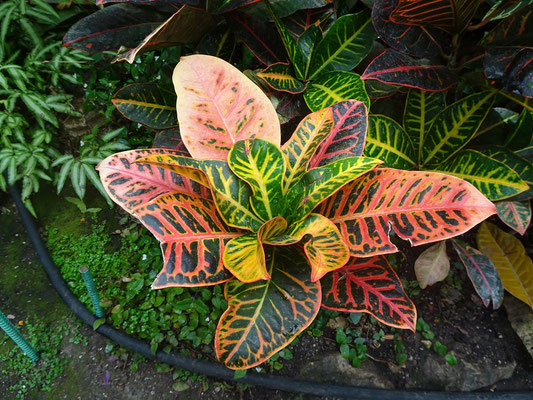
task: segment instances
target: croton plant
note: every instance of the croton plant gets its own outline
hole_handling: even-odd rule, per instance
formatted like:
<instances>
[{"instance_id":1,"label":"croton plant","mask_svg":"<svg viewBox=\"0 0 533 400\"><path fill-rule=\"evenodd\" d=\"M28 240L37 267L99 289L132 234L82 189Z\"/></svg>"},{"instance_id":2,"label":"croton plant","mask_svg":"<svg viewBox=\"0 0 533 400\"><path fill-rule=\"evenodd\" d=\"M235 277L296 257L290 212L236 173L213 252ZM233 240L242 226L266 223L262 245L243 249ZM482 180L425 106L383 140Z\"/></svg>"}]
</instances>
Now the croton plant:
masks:
<instances>
[{"instance_id":1,"label":"croton plant","mask_svg":"<svg viewBox=\"0 0 533 400\"><path fill-rule=\"evenodd\" d=\"M367 312L383 323L398 328L415 330L416 309L384 255L398 251L390 236L394 234L416 246L460 235L496 212L495 206L471 184L457 177L430 171L408 171L384 167L381 160L364 156L368 122L367 108L364 102L348 99L311 113L303 118L290 138L282 144L277 113L263 91L232 65L218 58L205 55L193 55L182 58L174 70L173 81L177 97L178 132L167 138L171 146L122 152L107 158L99 166L100 177L108 194L117 204L140 220L160 240L165 264L153 284L154 289L182 286L224 285L228 308L219 320L215 341L216 355L231 369L246 369L261 363L286 346L312 322L321 307L348 312Z\"/></svg>"}]
</instances>

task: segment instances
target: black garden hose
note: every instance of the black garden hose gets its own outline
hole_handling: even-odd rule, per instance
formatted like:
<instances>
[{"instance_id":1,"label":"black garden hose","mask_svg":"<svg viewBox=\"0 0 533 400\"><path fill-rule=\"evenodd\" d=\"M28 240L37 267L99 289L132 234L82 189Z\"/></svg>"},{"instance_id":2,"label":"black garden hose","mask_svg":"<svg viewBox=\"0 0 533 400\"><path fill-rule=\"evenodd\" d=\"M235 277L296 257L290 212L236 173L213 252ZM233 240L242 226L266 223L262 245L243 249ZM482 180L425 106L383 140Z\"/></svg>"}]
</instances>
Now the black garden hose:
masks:
<instances>
[{"instance_id":1,"label":"black garden hose","mask_svg":"<svg viewBox=\"0 0 533 400\"><path fill-rule=\"evenodd\" d=\"M266 387L272 389L290 392L295 392L312 395L365 400L377 399L382 400L486 400L533 400L533 391L495 392L447 392L425 391L406 391L369 388L309 381L267 374L261 374L249 371L243 378L235 379L234 372L220 364L205 361L177 354L158 351L155 355L151 353L150 344L134 338L103 323L95 331L110 339L121 346L149 358L183 369L198 373L218 379L238 382ZM66 284L49 254L33 218L23 204L19 192L13 187L9 187L9 191L14 201L23 224L43 266L52 284L63 300L80 320L92 327L97 318L79 301Z\"/></svg>"}]
</instances>

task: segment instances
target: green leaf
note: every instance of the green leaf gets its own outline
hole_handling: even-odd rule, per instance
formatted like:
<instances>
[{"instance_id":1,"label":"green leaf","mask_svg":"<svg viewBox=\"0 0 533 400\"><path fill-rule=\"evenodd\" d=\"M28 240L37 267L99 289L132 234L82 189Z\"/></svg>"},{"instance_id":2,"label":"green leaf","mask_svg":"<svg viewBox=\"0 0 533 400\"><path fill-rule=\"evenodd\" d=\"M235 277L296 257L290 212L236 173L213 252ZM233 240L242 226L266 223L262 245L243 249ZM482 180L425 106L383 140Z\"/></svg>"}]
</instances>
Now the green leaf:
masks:
<instances>
[{"instance_id":1,"label":"green leaf","mask_svg":"<svg viewBox=\"0 0 533 400\"><path fill-rule=\"evenodd\" d=\"M96 331L101 325L105 323L105 318L101 318L94 321L93 326L93 330Z\"/></svg>"},{"instance_id":2,"label":"green leaf","mask_svg":"<svg viewBox=\"0 0 533 400\"><path fill-rule=\"evenodd\" d=\"M387 166L402 169L413 169L415 165L416 153L410 138L399 124L390 118L382 115L370 115L368 119L368 130L366 140L365 155L382 160Z\"/></svg>"},{"instance_id":3,"label":"green leaf","mask_svg":"<svg viewBox=\"0 0 533 400\"><path fill-rule=\"evenodd\" d=\"M422 146L424 142L424 135L428 132L431 125L439 113L446 107L445 97L445 92L432 92L416 89L410 89L407 97L403 119L403 123L405 130L411 139L414 145L416 154L416 158L419 162L422 152Z\"/></svg>"},{"instance_id":4,"label":"green leaf","mask_svg":"<svg viewBox=\"0 0 533 400\"><path fill-rule=\"evenodd\" d=\"M310 26L300 36L297 41L298 45L302 51L305 57L306 63L305 72L305 76L308 76L308 72L312 54L315 50L318 43L322 38L322 32L319 26L315 24Z\"/></svg>"},{"instance_id":5,"label":"green leaf","mask_svg":"<svg viewBox=\"0 0 533 400\"><path fill-rule=\"evenodd\" d=\"M449 160L437 167L437 171L442 171L465 180L469 182L473 185L485 196L491 201L501 200L523 192L528 189L528 185L523 181L517 173L503 163L484 155L479 152L472 150L462 150Z\"/></svg>"},{"instance_id":6,"label":"green leaf","mask_svg":"<svg viewBox=\"0 0 533 400\"><path fill-rule=\"evenodd\" d=\"M360 80L360 76L354 73L342 71L326 72L315 79L309 84L307 89L304 93L305 102L312 111L316 111L334 104L341 101L350 99L362 101L369 109L370 105L370 100L364 86L364 82Z\"/></svg>"},{"instance_id":7,"label":"green leaf","mask_svg":"<svg viewBox=\"0 0 533 400\"><path fill-rule=\"evenodd\" d=\"M253 193L250 199L251 205L256 214L266 222L276 216L281 215L284 206L283 202L282 181L285 174L285 162L281 150L274 144L261 139L238 141L230 151L228 159L229 165L233 172L241 179L245 181L251 186Z\"/></svg>"},{"instance_id":8,"label":"green leaf","mask_svg":"<svg viewBox=\"0 0 533 400\"><path fill-rule=\"evenodd\" d=\"M452 104L444 109L436 118L423 142L421 159L424 166L435 166L447 160L469 142L474 136L493 104L495 95L495 91L487 91L468 96Z\"/></svg>"},{"instance_id":9,"label":"green leaf","mask_svg":"<svg viewBox=\"0 0 533 400\"><path fill-rule=\"evenodd\" d=\"M284 63L277 63L269 66L265 69L257 73L256 75L266 82L272 89L293 94L297 94L302 92L306 89L306 85L298 80L292 75L292 71L289 65Z\"/></svg>"},{"instance_id":10,"label":"green leaf","mask_svg":"<svg viewBox=\"0 0 533 400\"><path fill-rule=\"evenodd\" d=\"M323 39L319 42L315 50L312 55L309 68L309 80L317 77L322 73L330 71L350 71L362 61L367 56L371 49L376 36L376 34L372 24L369 9L359 13L342 16L331 25Z\"/></svg>"},{"instance_id":11,"label":"green leaf","mask_svg":"<svg viewBox=\"0 0 533 400\"><path fill-rule=\"evenodd\" d=\"M521 114L518 122L515 129L512 134L508 136L506 142L504 143L506 147L515 150L521 149L530 146L533 142L533 112L527 109L524 109Z\"/></svg>"}]
</instances>

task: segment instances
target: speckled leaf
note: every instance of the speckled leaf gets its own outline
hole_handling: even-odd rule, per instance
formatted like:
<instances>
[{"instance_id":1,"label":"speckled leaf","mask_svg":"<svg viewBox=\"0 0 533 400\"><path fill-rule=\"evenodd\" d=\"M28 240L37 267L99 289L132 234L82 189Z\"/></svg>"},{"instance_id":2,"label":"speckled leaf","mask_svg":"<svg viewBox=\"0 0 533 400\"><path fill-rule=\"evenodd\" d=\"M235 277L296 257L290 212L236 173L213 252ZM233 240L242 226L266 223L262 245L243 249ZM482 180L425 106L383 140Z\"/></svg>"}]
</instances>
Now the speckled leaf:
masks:
<instances>
[{"instance_id":1,"label":"speckled leaf","mask_svg":"<svg viewBox=\"0 0 533 400\"><path fill-rule=\"evenodd\" d=\"M425 288L443 280L447 278L450 268L450 264L449 259L446 253L446 241L441 241L431 246L422 252L416 260L415 259L414 269L417 280L421 289L425 289Z\"/></svg>"},{"instance_id":2,"label":"speckled leaf","mask_svg":"<svg viewBox=\"0 0 533 400\"><path fill-rule=\"evenodd\" d=\"M422 153L422 146L424 142L424 137L429 130L432 123L437 116L446 106L445 93L441 92L431 92L415 89L410 89L407 98L403 118L403 123L405 130L411 139L414 145L417 161Z\"/></svg>"},{"instance_id":3,"label":"speckled leaf","mask_svg":"<svg viewBox=\"0 0 533 400\"><path fill-rule=\"evenodd\" d=\"M250 199L250 203L256 215L260 217L263 221L267 221L275 217L280 215L284 207L282 187L282 181L284 177L286 168L282 152L279 147L267 141L260 139L255 139L237 142L229 153L228 161L231 169L239 178L247 182L252 189L253 194Z\"/></svg>"},{"instance_id":4,"label":"speckled leaf","mask_svg":"<svg viewBox=\"0 0 533 400\"><path fill-rule=\"evenodd\" d=\"M254 282L259 280L270 279L270 276L266 269L265 262L265 254L261 243L255 233L249 233L244 235L233 238L227 244L224 250L223 259L225 267L241 282Z\"/></svg>"},{"instance_id":5,"label":"speckled leaf","mask_svg":"<svg viewBox=\"0 0 533 400\"><path fill-rule=\"evenodd\" d=\"M347 238L351 255L367 257L374 255L391 253L398 250L388 237L392 227L400 238L407 239L414 245L434 242L464 233L475 225L496 212L494 205L469 183L451 176L432 172L405 171L387 168L373 170L343 187L334 195L320 205L315 211L327 217L337 225L343 237Z\"/></svg>"},{"instance_id":6,"label":"speckled leaf","mask_svg":"<svg viewBox=\"0 0 533 400\"><path fill-rule=\"evenodd\" d=\"M162 129L171 127L177 125L176 105L176 95L172 92L168 92L155 83L143 83L139 84L135 83L127 86L119 90L112 98L112 103L124 117L147 126L154 129Z\"/></svg>"},{"instance_id":7,"label":"speckled leaf","mask_svg":"<svg viewBox=\"0 0 533 400\"><path fill-rule=\"evenodd\" d=\"M327 275L321 280L322 288L322 307L327 309L346 312L367 312L384 324L401 329L409 329L415 331L417 312L415 306L406 294L398 277L384 256L377 256L369 259L365 258L357 259L351 257L346 266Z\"/></svg>"},{"instance_id":8,"label":"speckled leaf","mask_svg":"<svg viewBox=\"0 0 533 400\"><path fill-rule=\"evenodd\" d=\"M533 40L533 7L527 7L508 18L503 20L492 30L485 36L481 43L482 45L489 46L523 47L530 47Z\"/></svg>"},{"instance_id":9,"label":"speckled leaf","mask_svg":"<svg viewBox=\"0 0 533 400\"><path fill-rule=\"evenodd\" d=\"M532 213L530 201L504 201L495 203L499 218L508 226L523 236L531 222Z\"/></svg>"},{"instance_id":10,"label":"speckled leaf","mask_svg":"<svg viewBox=\"0 0 533 400\"><path fill-rule=\"evenodd\" d=\"M474 150L462 150L448 161L438 166L438 170L465 180L469 182L474 186L489 199L495 201L504 199L525 191L529 188L516 172L501 162L497 161Z\"/></svg>"},{"instance_id":11,"label":"speckled leaf","mask_svg":"<svg viewBox=\"0 0 533 400\"><path fill-rule=\"evenodd\" d=\"M468 143L472 139L491 108L494 101L495 92L491 91L487 91L470 95L454 103L447 107L437 116L427 134L424 138L421 157L422 163L426 166L435 166L447 160Z\"/></svg>"},{"instance_id":12,"label":"speckled leaf","mask_svg":"<svg viewBox=\"0 0 533 400\"><path fill-rule=\"evenodd\" d=\"M486 256L478 250L469 246L465 243L453 238L452 243L454 248L459 256L476 291L487 308L492 301L493 309L499 308L503 301L504 292L501 280L492 261Z\"/></svg>"},{"instance_id":13,"label":"speckled leaf","mask_svg":"<svg viewBox=\"0 0 533 400\"><path fill-rule=\"evenodd\" d=\"M370 106L370 100L365 90L364 83L357 74L350 72L338 71L336 72L329 72L322 74L310 83L307 89L304 93L305 102L312 111L316 111L342 101L351 99L361 101L369 108Z\"/></svg>"},{"instance_id":14,"label":"speckled leaf","mask_svg":"<svg viewBox=\"0 0 533 400\"><path fill-rule=\"evenodd\" d=\"M365 144L368 121L368 115L366 106L362 102L354 100L347 100L332 105L331 108L333 115L333 127L330 133L323 139L310 161L309 168L313 168L325 165L343 158L358 156L362 156Z\"/></svg>"},{"instance_id":15,"label":"speckled leaf","mask_svg":"<svg viewBox=\"0 0 533 400\"><path fill-rule=\"evenodd\" d=\"M218 359L233 369L244 369L253 367L265 361L278 351L285 347L312 322L320 308L321 290L319 282L311 282L309 268L305 259L297 252L289 252L285 249L270 249L267 253L267 270L272 279L250 283L243 283L236 280L229 281L225 288L225 296L228 302L228 308L219 321L215 337L215 348Z\"/></svg>"},{"instance_id":16,"label":"speckled leaf","mask_svg":"<svg viewBox=\"0 0 533 400\"><path fill-rule=\"evenodd\" d=\"M289 226L284 235L267 240L264 242L272 245L283 246L298 243L306 236L311 237L304 245L305 253L311 266L311 281L315 282L321 278L326 273L342 267L348 260L349 256L349 252L344 240L336 226L324 216L317 214L310 214L307 218Z\"/></svg>"},{"instance_id":17,"label":"speckled leaf","mask_svg":"<svg viewBox=\"0 0 533 400\"><path fill-rule=\"evenodd\" d=\"M187 148L193 157L201 159L216 159L225 160L229 151L235 142L253 137L266 139L280 145L280 129L276 111L264 93L238 70L230 64L215 57L203 55L192 55L181 58L174 71L173 81L178 99L177 105L181 136Z\"/></svg>"},{"instance_id":18,"label":"speckled leaf","mask_svg":"<svg viewBox=\"0 0 533 400\"><path fill-rule=\"evenodd\" d=\"M531 258L526 255L524 247L519 239L501 230L494 225L484 221L477 234L477 244L482 253L489 257L494 264L502 281L504 288L513 295L533 308L533 262Z\"/></svg>"},{"instance_id":19,"label":"speckled leaf","mask_svg":"<svg viewBox=\"0 0 533 400\"><path fill-rule=\"evenodd\" d=\"M312 55L309 66L309 79L312 79L325 72L332 71L350 71L362 61L367 56L371 49L376 36L376 34L372 25L369 11L363 11L356 14L345 15L336 20L330 27L323 38L318 44Z\"/></svg>"},{"instance_id":20,"label":"speckled leaf","mask_svg":"<svg viewBox=\"0 0 533 400\"><path fill-rule=\"evenodd\" d=\"M533 80L533 49L529 48L499 47L491 47L486 50L484 58L484 71L486 76L490 83L499 89L529 98L533 98L533 86L531 83Z\"/></svg>"},{"instance_id":21,"label":"speckled leaf","mask_svg":"<svg viewBox=\"0 0 533 400\"><path fill-rule=\"evenodd\" d=\"M382 160L387 166L402 169L413 169L416 163L416 155L413 144L410 138L399 124L390 118L382 115L369 115L369 127L366 140L365 155Z\"/></svg>"},{"instance_id":22,"label":"speckled leaf","mask_svg":"<svg viewBox=\"0 0 533 400\"><path fill-rule=\"evenodd\" d=\"M433 64L428 64L392 49L388 49L372 61L361 76L361 80L377 80L383 83L409 87L430 91L445 91L456 83L456 78L452 71L443 65Z\"/></svg>"},{"instance_id":23,"label":"speckled leaf","mask_svg":"<svg viewBox=\"0 0 533 400\"><path fill-rule=\"evenodd\" d=\"M292 70L289 64L281 63L277 63L269 66L265 69L257 73L256 75L265 81L272 89L289 93L296 94L303 92L306 88L306 85L294 77Z\"/></svg>"}]
</instances>

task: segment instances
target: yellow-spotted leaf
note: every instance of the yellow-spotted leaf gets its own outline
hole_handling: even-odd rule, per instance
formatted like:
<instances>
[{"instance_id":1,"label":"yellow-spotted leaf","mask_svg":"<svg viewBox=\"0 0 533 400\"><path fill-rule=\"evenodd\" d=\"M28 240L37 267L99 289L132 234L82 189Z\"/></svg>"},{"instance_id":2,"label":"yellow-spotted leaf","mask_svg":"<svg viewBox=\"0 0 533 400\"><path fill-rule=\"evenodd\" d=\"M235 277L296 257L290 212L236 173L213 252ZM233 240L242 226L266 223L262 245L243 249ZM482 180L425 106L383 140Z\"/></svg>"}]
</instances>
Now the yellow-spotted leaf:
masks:
<instances>
[{"instance_id":1,"label":"yellow-spotted leaf","mask_svg":"<svg viewBox=\"0 0 533 400\"><path fill-rule=\"evenodd\" d=\"M331 108L326 108L308 115L300 122L292 136L282 147L282 151L288 162L283 188L285 194L290 187L297 183L306 171L312 156L324 138L330 134L334 124L333 115Z\"/></svg>"},{"instance_id":2,"label":"yellow-spotted leaf","mask_svg":"<svg viewBox=\"0 0 533 400\"><path fill-rule=\"evenodd\" d=\"M224 266L241 282L254 282L260 280L270 279L270 276L265 267L265 254L261 243L258 239L257 234L249 233L244 235L233 238L226 245L223 255Z\"/></svg>"},{"instance_id":3,"label":"yellow-spotted leaf","mask_svg":"<svg viewBox=\"0 0 533 400\"><path fill-rule=\"evenodd\" d=\"M424 90L414 89L410 89L407 98L403 118L403 123L405 130L413 142L418 162L422 151L422 146L424 142L424 138L434 120L437 116L446 106L445 98L446 96L445 92L429 92Z\"/></svg>"},{"instance_id":4,"label":"yellow-spotted leaf","mask_svg":"<svg viewBox=\"0 0 533 400\"><path fill-rule=\"evenodd\" d=\"M349 252L344 240L336 226L324 216L317 214L310 214L307 218L291 225L284 235L265 241L266 244L281 246L293 244L298 242L305 238L309 238L304 245L304 249L312 269L311 280L314 282L318 280L325 274L341 267L345 265L349 258Z\"/></svg>"},{"instance_id":5,"label":"yellow-spotted leaf","mask_svg":"<svg viewBox=\"0 0 533 400\"><path fill-rule=\"evenodd\" d=\"M282 217L278 216L264 223L259 230L257 234L258 237L261 242L264 242L280 236L284 234L287 228L287 221Z\"/></svg>"},{"instance_id":6,"label":"yellow-spotted leaf","mask_svg":"<svg viewBox=\"0 0 533 400\"><path fill-rule=\"evenodd\" d=\"M495 91L488 91L470 95L452 104L444 109L435 119L423 141L421 159L422 164L426 166L435 166L447 160L468 143L473 138L481 124L490 110L494 101Z\"/></svg>"},{"instance_id":7,"label":"yellow-spotted leaf","mask_svg":"<svg viewBox=\"0 0 533 400\"><path fill-rule=\"evenodd\" d=\"M382 160L387 166L402 169L414 169L416 157L412 141L400 125L395 121L383 115L370 115L368 121L369 128L367 134L366 140L365 155Z\"/></svg>"},{"instance_id":8,"label":"yellow-spotted leaf","mask_svg":"<svg viewBox=\"0 0 533 400\"><path fill-rule=\"evenodd\" d=\"M294 77L289 64L283 63L277 63L269 66L265 69L257 73L256 75L266 82L268 86L275 90L295 94L301 93L306 89L306 85Z\"/></svg>"},{"instance_id":9,"label":"yellow-spotted leaf","mask_svg":"<svg viewBox=\"0 0 533 400\"><path fill-rule=\"evenodd\" d=\"M532 216L530 201L504 201L495 203L498 215L505 224L523 236L531 222Z\"/></svg>"},{"instance_id":10,"label":"yellow-spotted leaf","mask_svg":"<svg viewBox=\"0 0 533 400\"><path fill-rule=\"evenodd\" d=\"M198 179L198 181L207 181L213 193L216 204L220 214L228 225L257 232L263 223L254 213L250 207L251 190L247 184L239 179L233 172L226 161L214 160L197 160L186 157L165 154L150 156L138 159L136 163L144 163L157 166L186 176L192 179Z\"/></svg>"},{"instance_id":11,"label":"yellow-spotted leaf","mask_svg":"<svg viewBox=\"0 0 533 400\"><path fill-rule=\"evenodd\" d=\"M256 214L266 222L276 216L280 216L284 207L282 187L282 182L285 172L285 161L282 153L277 145L261 139L238 141L232 149L229 154L228 162L231 169L239 178L247 182L252 188L253 194L250 199L251 205Z\"/></svg>"},{"instance_id":12,"label":"yellow-spotted leaf","mask_svg":"<svg viewBox=\"0 0 533 400\"><path fill-rule=\"evenodd\" d=\"M292 187L287 196L287 208L286 215L292 215L290 221L299 221L309 214L318 204L333 194L340 188L347 183L357 178L382 163L381 160L365 157L350 157L333 162L322 167L309 170L296 185Z\"/></svg>"},{"instance_id":13,"label":"yellow-spotted leaf","mask_svg":"<svg viewBox=\"0 0 533 400\"><path fill-rule=\"evenodd\" d=\"M337 225L343 237L347 239L351 255L357 257L364 257L395 252L397 248L388 237L392 228L399 237L410 241L412 245L421 245L460 235L496 212L494 205L469 183L460 179L440 173L428 172L405 171L387 168L377 168L341 188L338 192L317 207L314 211L327 217Z\"/></svg>"},{"instance_id":14,"label":"yellow-spotted leaf","mask_svg":"<svg viewBox=\"0 0 533 400\"><path fill-rule=\"evenodd\" d=\"M312 111L316 111L342 101L351 99L360 101L365 103L366 107L370 108L370 100L366 91L364 83L357 74L345 71L334 71L324 73L317 77L309 84L307 89L304 93L305 102Z\"/></svg>"},{"instance_id":15,"label":"yellow-spotted leaf","mask_svg":"<svg viewBox=\"0 0 533 400\"><path fill-rule=\"evenodd\" d=\"M469 182L474 186L489 199L495 201L507 198L527 190L528 186L515 171L501 162L484 155L474 150L462 150L449 160L437 167L438 170L456 176Z\"/></svg>"},{"instance_id":16,"label":"yellow-spotted leaf","mask_svg":"<svg viewBox=\"0 0 533 400\"><path fill-rule=\"evenodd\" d=\"M496 227L495 225L485 222L481 226L477 234L477 244L482 253L489 257L495 266L502 281L504 289L533 308L533 260L525 254L525 250L520 240Z\"/></svg>"},{"instance_id":17,"label":"yellow-spotted leaf","mask_svg":"<svg viewBox=\"0 0 533 400\"><path fill-rule=\"evenodd\" d=\"M268 248L266 258L267 273L271 276L271 280L263 280L251 283L243 283L235 279L228 282L225 288L225 296L228 303L228 308L219 320L215 338L215 348L218 359L232 369L245 369L253 367L265 361L278 351L285 347L313 321L320 308L321 296L320 282L311 282L309 268L305 259L299 252L285 248Z\"/></svg>"},{"instance_id":18,"label":"yellow-spotted leaf","mask_svg":"<svg viewBox=\"0 0 533 400\"><path fill-rule=\"evenodd\" d=\"M262 138L280 145L280 128L276 112L271 103L261 89L230 64L218 58L205 55L192 55L181 58L174 71L173 81L177 97L177 109L181 135L186 146L192 156L199 159L212 159L227 160L227 155L234 143L250 138Z\"/></svg>"}]
</instances>

